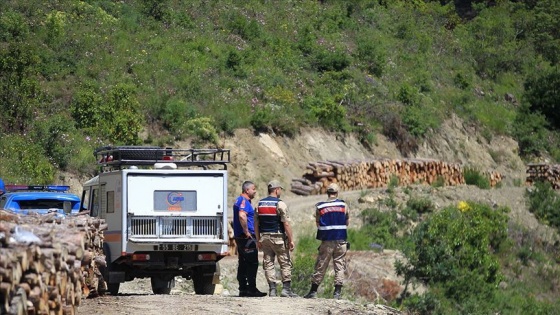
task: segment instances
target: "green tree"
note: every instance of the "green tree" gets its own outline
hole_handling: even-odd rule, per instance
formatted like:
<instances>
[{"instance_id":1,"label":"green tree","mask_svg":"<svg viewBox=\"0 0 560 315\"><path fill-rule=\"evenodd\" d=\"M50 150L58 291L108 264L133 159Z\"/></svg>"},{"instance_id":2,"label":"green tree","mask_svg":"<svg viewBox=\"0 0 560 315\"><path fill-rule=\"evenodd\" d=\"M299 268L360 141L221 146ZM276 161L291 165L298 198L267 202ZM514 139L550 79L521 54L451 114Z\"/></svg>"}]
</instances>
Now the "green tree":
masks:
<instances>
[{"instance_id":1,"label":"green tree","mask_svg":"<svg viewBox=\"0 0 560 315\"><path fill-rule=\"evenodd\" d=\"M539 52L554 65L558 64L560 61L560 57L559 53L560 49L560 2L553 0L541 0L536 3L534 10L534 18L531 32L537 51Z\"/></svg>"},{"instance_id":2,"label":"green tree","mask_svg":"<svg viewBox=\"0 0 560 315\"><path fill-rule=\"evenodd\" d=\"M560 67L557 66L548 71L536 74L535 76L528 79L525 84L525 100L529 105L532 112L542 113L550 123L553 128L560 130Z\"/></svg>"},{"instance_id":3,"label":"green tree","mask_svg":"<svg viewBox=\"0 0 560 315\"><path fill-rule=\"evenodd\" d=\"M109 139L117 143L130 145L139 143L139 133L142 129L143 121L140 110L140 105L136 97L136 90L132 85L124 84L118 84L111 89L107 98L107 112L104 113L103 123L110 132Z\"/></svg>"},{"instance_id":4,"label":"green tree","mask_svg":"<svg viewBox=\"0 0 560 315\"><path fill-rule=\"evenodd\" d=\"M547 127L549 123L544 115L539 112L531 112L529 105L523 105L517 114L514 123L516 127L513 131L513 135L518 142L520 153L521 155L526 157L533 156L538 156L546 150L548 144L547 139L548 132Z\"/></svg>"},{"instance_id":5,"label":"green tree","mask_svg":"<svg viewBox=\"0 0 560 315\"><path fill-rule=\"evenodd\" d=\"M83 129L88 133L118 144L126 144L130 145L139 143L139 133L142 127L143 122L140 110L140 105L135 95L136 91L134 86L122 83L109 88L108 92L104 96L95 84L86 82L81 87L73 101L71 107L72 117L76 120L78 128Z\"/></svg>"},{"instance_id":6,"label":"green tree","mask_svg":"<svg viewBox=\"0 0 560 315\"><path fill-rule=\"evenodd\" d=\"M472 58L472 65L480 77L494 79L501 73L512 71L522 71L523 60L517 57L523 52L523 45L518 39L518 31L515 26L510 7L507 3L483 10L477 17L468 23L462 24L455 29L456 34L460 39L464 47Z\"/></svg>"},{"instance_id":7,"label":"green tree","mask_svg":"<svg viewBox=\"0 0 560 315\"><path fill-rule=\"evenodd\" d=\"M10 132L23 133L27 132L32 122L33 116L33 111L39 107L42 97L42 92L34 72L35 68L39 63L39 57L34 46L26 42L12 42L0 47L0 112L3 118L0 127L3 131Z\"/></svg>"}]
</instances>

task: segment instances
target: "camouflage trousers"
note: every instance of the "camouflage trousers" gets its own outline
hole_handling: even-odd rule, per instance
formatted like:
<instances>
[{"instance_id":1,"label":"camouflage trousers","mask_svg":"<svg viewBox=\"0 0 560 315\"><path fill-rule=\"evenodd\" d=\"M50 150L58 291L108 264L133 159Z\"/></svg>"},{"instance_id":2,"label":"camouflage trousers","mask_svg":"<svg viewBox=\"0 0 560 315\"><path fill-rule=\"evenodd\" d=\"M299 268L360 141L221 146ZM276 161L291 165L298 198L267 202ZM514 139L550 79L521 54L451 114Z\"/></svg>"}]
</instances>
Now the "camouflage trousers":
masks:
<instances>
[{"instance_id":1,"label":"camouflage trousers","mask_svg":"<svg viewBox=\"0 0 560 315\"><path fill-rule=\"evenodd\" d=\"M290 256L290 252L285 242L285 236L279 233L269 234L263 233L260 238L261 242L261 249L263 253L263 267L268 283L276 283L276 272L274 264L275 258L278 261L280 269L282 282L286 282L291 281L292 262Z\"/></svg>"},{"instance_id":2,"label":"camouflage trousers","mask_svg":"<svg viewBox=\"0 0 560 315\"><path fill-rule=\"evenodd\" d=\"M335 285L342 285L344 281L346 268L346 261L345 257L347 252L347 242L344 240L339 240L335 241L322 241L318 249L318 255L315 266L315 270L312 278L312 282L319 285L322 281L332 257L335 275L334 282Z\"/></svg>"}]
</instances>

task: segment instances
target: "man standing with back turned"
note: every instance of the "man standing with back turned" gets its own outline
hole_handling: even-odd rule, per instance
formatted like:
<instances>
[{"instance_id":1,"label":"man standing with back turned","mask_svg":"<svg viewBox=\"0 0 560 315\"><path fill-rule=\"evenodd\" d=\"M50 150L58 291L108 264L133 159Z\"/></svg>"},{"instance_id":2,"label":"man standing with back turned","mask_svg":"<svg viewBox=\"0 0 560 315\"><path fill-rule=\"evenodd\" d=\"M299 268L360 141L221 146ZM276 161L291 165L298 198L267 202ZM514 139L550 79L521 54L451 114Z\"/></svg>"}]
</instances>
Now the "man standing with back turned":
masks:
<instances>
[{"instance_id":1,"label":"man standing with back turned","mask_svg":"<svg viewBox=\"0 0 560 315\"><path fill-rule=\"evenodd\" d=\"M312 277L312 283L310 291L304 298L315 298L317 295L317 290L325 275L325 273L332 256L335 274L335 281L334 299L340 299L346 265L345 257L348 245L347 240L347 227L349 223L348 208L345 202L338 198L339 186L335 183L331 183L327 189L327 201L317 203L315 207L315 214L317 229L317 239L321 241L318 255L315 266L315 271Z\"/></svg>"},{"instance_id":2,"label":"man standing with back turned","mask_svg":"<svg viewBox=\"0 0 560 315\"><path fill-rule=\"evenodd\" d=\"M258 248L263 251L263 268L265 272L265 276L269 284L269 296L277 296L276 287L276 271L273 264L276 257L280 266L283 285L281 293L281 297L297 297L299 296L291 291L291 273L292 265L290 253L294 248L293 236L289 218L287 205L279 198L283 189L279 181L274 180L268 183L268 196L260 200L256 209L255 226Z\"/></svg>"},{"instance_id":3,"label":"man standing with back turned","mask_svg":"<svg viewBox=\"0 0 560 315\"><path fill-rule=\"evenodd\" d=\"M266 296L266 293L260 292L256 286L256 279L258 268L258 250L256 244L254 225L254 217L255 213L250 201L256 196L256 188L254 183L250 181L245 181L242 185L242 193L236 200L233 207L233 221L234 235L237 246L238 262L237 279L239 283L239 296L246 297L259 297Z\"/></svg>"}]
</instances>

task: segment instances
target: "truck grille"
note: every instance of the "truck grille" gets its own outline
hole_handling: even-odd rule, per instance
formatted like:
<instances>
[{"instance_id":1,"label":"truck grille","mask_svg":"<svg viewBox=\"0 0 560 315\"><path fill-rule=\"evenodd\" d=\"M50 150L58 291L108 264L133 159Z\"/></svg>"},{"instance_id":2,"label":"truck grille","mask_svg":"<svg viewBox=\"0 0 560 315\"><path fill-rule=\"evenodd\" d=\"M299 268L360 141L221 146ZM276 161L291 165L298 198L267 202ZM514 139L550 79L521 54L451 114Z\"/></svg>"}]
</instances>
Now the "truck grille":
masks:
<instances>
[{"instance_id":1,"label":"truck grille","mask_svg":"<svg viewBox=\"0 0 560 315\"><path fill-rule=\"evenodd\" d=\"M222 221L221 217L129 217L129 231L131 237L160 238L191 237L189 238L213 238L222 239Z\"/></svg>"},{"instance_id":2,"label":"truck grille","mask_svg":"<svg viewBox=\"0 0 560 315\"><path fill-rule=\"evenodd\" d=\"M131 234L135 236L157 237L157 229L156 218L133 218L130 225L131 229Z\"/></svg>"}]
</instances>

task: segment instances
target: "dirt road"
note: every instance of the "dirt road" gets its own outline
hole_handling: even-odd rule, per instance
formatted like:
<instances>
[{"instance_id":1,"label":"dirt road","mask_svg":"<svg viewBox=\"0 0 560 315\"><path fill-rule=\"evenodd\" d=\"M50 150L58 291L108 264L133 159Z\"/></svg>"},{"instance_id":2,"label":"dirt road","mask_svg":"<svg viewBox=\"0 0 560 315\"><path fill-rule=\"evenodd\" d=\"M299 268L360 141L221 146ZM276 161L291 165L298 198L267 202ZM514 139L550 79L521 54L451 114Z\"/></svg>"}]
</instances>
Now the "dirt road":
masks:
<instances>
[{"instance_id":1,"label":"dirt road","mask_svg":"<svg viewBox=\"0 0 560 315\"><path fill-rule=\"evenodd\" d=\"M215 295L211 296L199 296L191 294L165 295L141 294L121 294L115 297L107 296L86 300L78 310L79 314L133 314L152 315L177 314L300 314L391 314L381 306L369 305L360 305L344 300L333 300L319 299L311 300L300 298L294 298L290 299L277 297L271 298L267 297L259 298L245 298Z\"/></svg>"}]
</instances>

